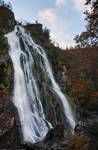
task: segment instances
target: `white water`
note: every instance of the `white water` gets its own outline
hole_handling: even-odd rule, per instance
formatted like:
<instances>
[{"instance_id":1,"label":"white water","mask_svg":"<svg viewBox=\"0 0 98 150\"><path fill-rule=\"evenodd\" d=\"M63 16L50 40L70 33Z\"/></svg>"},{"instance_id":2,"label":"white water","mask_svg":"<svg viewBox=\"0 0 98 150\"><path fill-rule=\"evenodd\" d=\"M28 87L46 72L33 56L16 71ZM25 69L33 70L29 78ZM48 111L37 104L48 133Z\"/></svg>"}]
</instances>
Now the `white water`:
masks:
<instances>
[{"instance_id":1,"label":"white water","mask_svg":"<svg viewBox=\"0 0 98 150\"><path fill-rule=\"evenodd\" d=\"M31 46L33 50L41 56L43 61L43 66L41 63L41 66L43 70L48 76L51 81L51 85L55 93L59 97L62 102L65 115L66 118L69 124L71 131L73 131L75 126L75 120L70 106L66 98L60 89L54 78L51 68L46 55L44 51L41 47L34 43L34 42L29 34L25 32L24 28L20 27L15 27L14 31L6 35L10 48L10 49L9 53L13 63L14 69L14 92L13 101L18 110L19 115L22 129L23 137L24 142L33 143L35 143L43 139L46 135L49 129L53 126L45 119L45 115L44 114L43 109L40 98L40 93L35 79L33 73L32 69L34 68L34 61L29 49L29 46ZM24 44L24 49L21 48L19 38L20 36ZM22 58L22 62L21 64L21 60Z\"/></svg>"},{"instance_id":2,"label":"white water","mask_svg":"<svg viewBox=\"0 0 98 150\"><path fill-rule=\"evenodd\" d=\"M12 32L7 35L9 46L10 44L10 49L9 53L13 63L14 69L14 78L15 76L14 83L14 94L13 101L18 110L19 115L22 129L23 137L24 142L33 143L37 142L43 139L50 128L52 127L50 123L45 120L45 117L43 111L42 105L40 101L40 97L36 82L35 81L33 74L32 76L33 63L33 59L27 47L26 49L28 53L28 57L26 54L26 53L21 50L19 39L17 35L16 36L17 30L17 28ZM23 68L25 69L22 69L20 59L22 56L23 58ZM47 127L49 126L49 128ZM48 126L47 125L48 123Z\"/></svg>"}]
</instances>

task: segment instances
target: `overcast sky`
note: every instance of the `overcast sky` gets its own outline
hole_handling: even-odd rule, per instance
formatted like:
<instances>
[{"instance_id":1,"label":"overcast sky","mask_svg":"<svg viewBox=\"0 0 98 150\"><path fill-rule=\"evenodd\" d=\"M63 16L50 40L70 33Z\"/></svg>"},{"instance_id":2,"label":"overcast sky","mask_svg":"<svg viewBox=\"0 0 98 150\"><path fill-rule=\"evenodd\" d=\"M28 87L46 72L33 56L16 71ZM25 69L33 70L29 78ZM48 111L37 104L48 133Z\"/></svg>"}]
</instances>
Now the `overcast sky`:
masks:
<instances>
[{"instance_id":1,"label":"overcast sky","mask_svg":"<svg viewBox=\"0 0 98 150\"><path fill-rule=\"evenodd\" d=\"M50 29L51 33L51 38L57 42L58 42L61 47L72 46L75 44L73 40L74 36L78 34L85 30L85 24L84 17L83 13L85 9L84 2L85 4L85 0L5 0L5 2L11 2L15 16L17 20L25 20L29 22L34 22L37 20L43 24L45 26Z\"/></svg>"}]
</instances>

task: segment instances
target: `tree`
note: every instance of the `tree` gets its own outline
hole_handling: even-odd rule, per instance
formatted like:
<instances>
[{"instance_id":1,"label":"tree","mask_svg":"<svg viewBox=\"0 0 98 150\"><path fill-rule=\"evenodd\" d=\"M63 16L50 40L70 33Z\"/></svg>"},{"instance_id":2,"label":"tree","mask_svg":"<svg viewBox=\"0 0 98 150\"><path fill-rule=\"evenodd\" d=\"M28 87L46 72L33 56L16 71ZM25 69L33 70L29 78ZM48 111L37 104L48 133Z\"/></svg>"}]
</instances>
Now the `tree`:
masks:
<instances>
[{"instance_id":1,"label":"tree","mask_svg":"<svg viewBox=\"0 0 98 150\"><path fill-rule=\"evenodd\" d=\"M45 39L48 39L46 40L50 41L50 31L46 26L43 31L44 31L44 35Z\"/></svg>"},{"instance_id":2,"label":"tree","mask_svg":"<svg viewBox=\"0 0 98 150\"><path fill-rule=\"evenodd\" d=\"M89 5L91 7L91 11L87 11L83 13L86 15L87 26L86 27L86 31L81 33L81 34L76 36L74 39L76 42L76 43L80 44L81 47L97 46L98 46L98 0L86 0L86 5Z\"/></svg>"},{"instance_id":3,"label":"tree","mask_svg":"<svg viewBox=\"0 0 98 150\"><path fill-rule=\"evenodd\" d=\"M0 6L4 6L5 2L2 0L0 0Z\"/></svg>"},{"instance_id":4,"label":"tree","mask_svg":"<svg viewBox=\"0 0 98 150\"><path fill-rule=\"evenodd\" d=\"M5 1L4 0L0 0L0 6L3 6L7 8L12 10L11 2L5 3Z\"/></svg>"}]
</instances>

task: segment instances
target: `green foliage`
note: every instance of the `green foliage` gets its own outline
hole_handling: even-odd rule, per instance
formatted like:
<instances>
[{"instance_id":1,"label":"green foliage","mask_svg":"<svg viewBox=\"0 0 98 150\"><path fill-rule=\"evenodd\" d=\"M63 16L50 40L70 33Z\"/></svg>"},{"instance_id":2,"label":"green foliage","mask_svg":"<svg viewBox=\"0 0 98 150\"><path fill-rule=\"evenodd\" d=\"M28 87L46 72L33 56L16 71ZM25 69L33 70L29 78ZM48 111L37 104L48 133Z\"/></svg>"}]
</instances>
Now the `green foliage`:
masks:
<instances>
[{"instance_id":1,"label":"green foliage","mask_svg":"<svg viewBox=\"0 0 98 150\"><path fill-rule=\"evenodd\" d=\"M91 95L87 97L88 101L87 103L86 101L86 109L85 107L86 111L91 112L96 110L97 104L97 100L93 95L92 97ZM91 97L90 98L90 96L91 96Z\"/></svg>"},{"instance_id":2,"label":"green foliage","mask_svg":"<svg viewBox=\"0 0 98 150\"><path fill-rule=\"evenodd\" d=\"M5 64L4 62L1 66L0 64L0 91L8 91L10 87L10 83L9 80L11 76L11 68L9 63L7 61Z\"/></svg>"},{"instance_id":3,"label":"green foliage","mask_svg":"<svg viewBox=\"0 0 98 150\"><path fill-rule=\"evenodd\" d=\"M74 39L76 42L77 43L81 45L81 47L97 46L98 44L98 1L96 0L87 0L86 3L86 5L91 5L91 10L90 12L88 11L85 12L87 24L86 29L86 31L81 33L81 34L76 36Z\"/></svg>"},{"instance_id":4,"label":"green foliage","mask_svg":"<svg viewBox=\"0 0 98 150\"><path fill-rule=\"evenodd\" d=\"M41 82L47 83L48 81L48 76L44 74L44 75L41 76Z\"/></svg>"},{"instance_id":5,"label":"green foliage","mask_svg":"<svg viewBox=\"0 0 98 150\"><path fill-rule=\"evenodd\" d=\"M83 118L87 119L87 118L92 116L92 112L93 113L97 112L98 103L97 105L98 101L97 103L97 98L91 95L92 94L88 91L87 91L85 92L84 93L81 97L77 98L79 99L79 104L80 114L81 118Z\"/></svg>"}]
</instances>

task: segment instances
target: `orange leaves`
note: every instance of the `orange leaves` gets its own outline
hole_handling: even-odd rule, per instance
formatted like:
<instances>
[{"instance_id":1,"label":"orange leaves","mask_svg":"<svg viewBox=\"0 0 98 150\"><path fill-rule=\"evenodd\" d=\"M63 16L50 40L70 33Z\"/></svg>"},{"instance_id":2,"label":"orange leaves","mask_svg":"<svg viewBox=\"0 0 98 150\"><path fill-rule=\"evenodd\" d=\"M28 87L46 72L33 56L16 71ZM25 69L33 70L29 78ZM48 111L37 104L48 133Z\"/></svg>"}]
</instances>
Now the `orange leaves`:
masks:
<instances>
[{"instance_id":1,"label":"orange leaves","mask_svg":"<svg viewBox=\"0 0 98 150\"><path fill-rule=\"evenodd\" d=\"M80 93L86 92L84 91L87 89L87 85L86 85L82 83L74 83L72 86L72 91L79 94Z\"/></svg>"},{"instance_id":2,"label":"orange leaves","mask_svg":"<svg viewBox=\"0 0 98 150\"><path fill-rule=\"evenodd\" d=\"M98 91L94 91L93 94L94 97L98 97Z\"/></svg>"},{"instance_id":3,"label":"orange leaves","mask_svg":"<svg viewBox=\"0 0 98 150\"><path fill-rule=\"evenodd\" d=\"M95 90L95 89L94 85L92 81L88 79L89 80L79 82L73 83L72 87L72 91L77 94L84 94L87 93L85 94L89 93L91 96L92 94Z\"/></svg>"}]
</instances>

